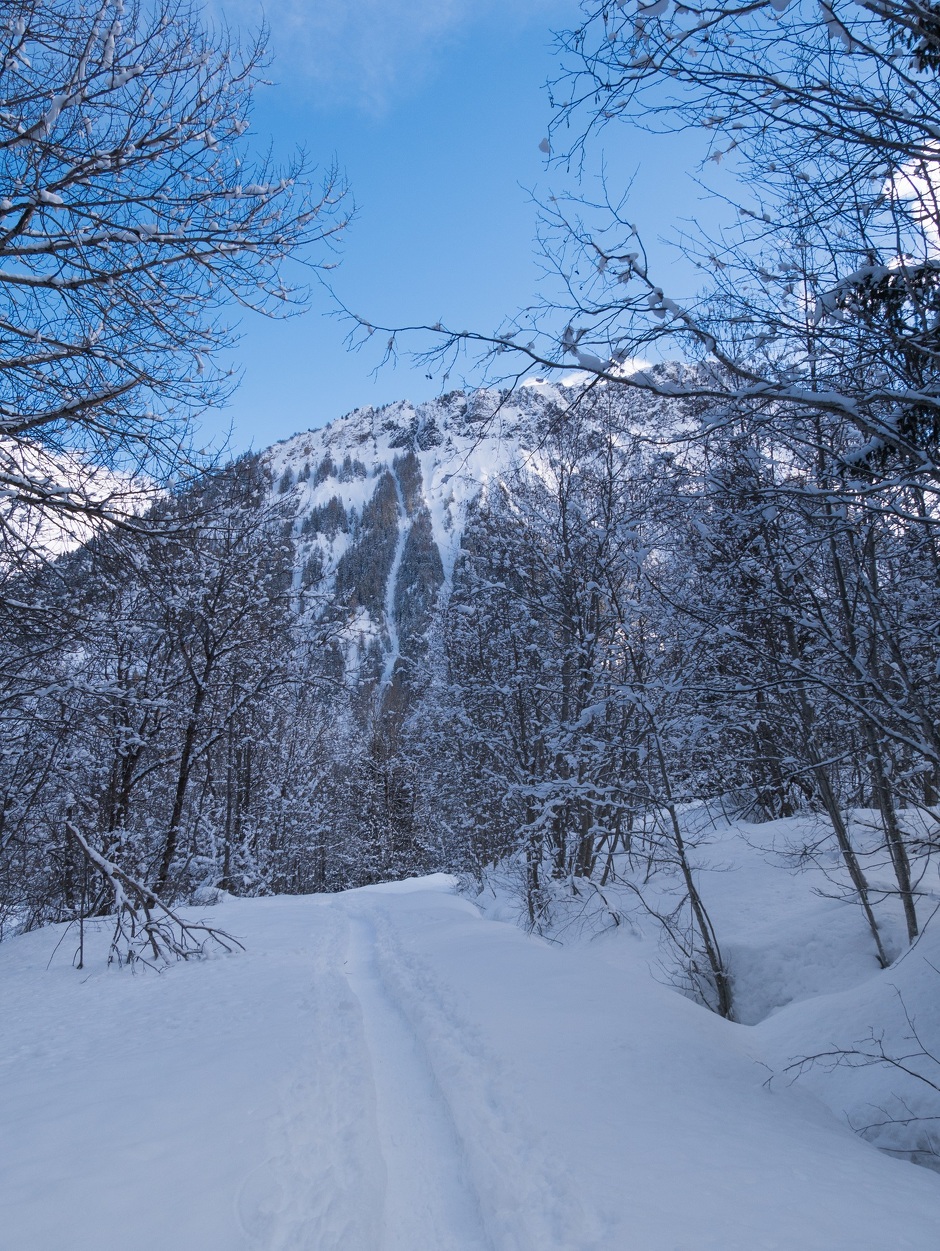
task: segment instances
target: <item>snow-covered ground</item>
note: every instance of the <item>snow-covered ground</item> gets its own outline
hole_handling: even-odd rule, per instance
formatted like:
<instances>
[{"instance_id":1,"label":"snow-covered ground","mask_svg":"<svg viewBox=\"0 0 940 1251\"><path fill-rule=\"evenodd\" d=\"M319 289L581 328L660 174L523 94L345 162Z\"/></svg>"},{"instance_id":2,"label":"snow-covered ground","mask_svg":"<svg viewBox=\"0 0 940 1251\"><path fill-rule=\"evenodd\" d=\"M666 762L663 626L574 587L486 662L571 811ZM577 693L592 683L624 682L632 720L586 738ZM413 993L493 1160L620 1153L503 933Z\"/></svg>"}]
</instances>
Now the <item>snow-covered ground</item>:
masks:
<instances>
[{"instance_id":1,"label":"snow-covered ground","mask_svg":"<svg viewBox=\"0 0 940 1251\"><path fill-rule=\"evenodd\" d=\"M172 967L161 975L105 968L102 955L81 973L70 967L73 939L48 928L0 945L0 1125L0 1248L4 1251L88 1251L132 1246L142 1251L289 1251L706 1251L866 1251L931 1251L940 1244L940 1175L879 1152L856 1136L810 1087L765 1081L816 1030L857 1025L893 976L835 956L837 990L811 985L756 1026L727 1023L683 997L650 972L651 944L624 926L600 939L551 944L491 916L455 893L452 879L440 876L331 896L225 901L211 912L213 921L244 938L246 953ZM744 928L729 942L759 982L761 935L747 948ZM756 870L744 859L720 877L729 900L736 870L751 888ZM765 961L770 998L780 998L781 974Z\"/></svg>"}]
</instances>

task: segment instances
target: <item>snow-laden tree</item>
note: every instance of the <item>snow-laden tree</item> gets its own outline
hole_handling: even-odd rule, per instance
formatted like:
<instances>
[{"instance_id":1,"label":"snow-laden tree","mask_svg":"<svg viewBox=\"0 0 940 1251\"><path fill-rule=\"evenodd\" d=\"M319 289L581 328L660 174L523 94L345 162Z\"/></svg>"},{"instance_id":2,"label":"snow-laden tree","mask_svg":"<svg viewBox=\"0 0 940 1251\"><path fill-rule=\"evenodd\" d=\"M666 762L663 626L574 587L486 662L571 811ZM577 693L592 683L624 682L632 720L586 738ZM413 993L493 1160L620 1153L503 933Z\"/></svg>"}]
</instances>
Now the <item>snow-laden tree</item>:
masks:
<instances>
[{"instance_id":1,"label":"snow-laden tree","mask_svg":"<svg viewBox=\"0 0 940 1251\"><path fill-rule=\"evenodd\" d=\"M640 906L659 920L674 960L678 954L684 984L726 1016L732 1012L730 983L699 887L696 839L683 828L679 811L708 795L720 746L721 713L703 697L706 637L675 612L671 594L687 575L663 546L680 518L673 460L650 454L622 425L617 393L600 392L562 415L537 450L513 472L490 484L467 530L442 628L445 666L417 720L436 778L432 792L464 867L480 870L502 861L511 867L529 926L550 927L559 898L601 899L608 882L632 880ZM653 875L670 882L665 903L638 884Z\"/></svg>"},{"instance_id":2,"label":"snow-laden tree","mask_svg":"<svg viewBox=\"0 0 940 1251\"><path fill-rule=\"evenodd\" d=\"M109 533L58 562L38 585L49 618L64 607L60 628L47 653L34 654L32 618L25 618L20 640L9 640L4 653L15 673L15 691L3 707L7 749L2 767L7 814L2 861L5 903L23 925L74 914L95 915L111 910L116 887L132 881L156 899L178 900L202 885L253 890L291 869L283 863L299 775L310 776L306 761L290 755L289 726L313 748L316 719L305 698L312 674L308 649L298 648L290 609L291 545L284 529L283 505L267 503L269 481L251 457L162 503L149 533L132 537Z\"/></svg>"},{"instance_id":3,"label":"snow-laden tree","mask_svg":"<svg viewBox=\"0 0 940 1251\"><path fill-rule=\"evenodd\" d=\"M871 906L873 894L850 834L847 808L870 807L877 810L881 837L865 853L880 878L880 861L895 879L911 940L918 934L917 884L935 847L915 831L922 817L936 823L935 744L937 718L931 677L937 662L935 633L937 582L932 528L924 525L915 505L919 491L882 482L873 496L819 478L815 456L802 463L785 449L715 437L708 444L701 490L690 520L685 561L697 569L694 594L684 601L693 618L710 621L721 658L724 690L740 711L739 757L752 763L756 801L766 815L784 814L794 806L814 806L827 815L853 888L866 912L881 958L885 958Z\"/></svg>"}]
</instances>

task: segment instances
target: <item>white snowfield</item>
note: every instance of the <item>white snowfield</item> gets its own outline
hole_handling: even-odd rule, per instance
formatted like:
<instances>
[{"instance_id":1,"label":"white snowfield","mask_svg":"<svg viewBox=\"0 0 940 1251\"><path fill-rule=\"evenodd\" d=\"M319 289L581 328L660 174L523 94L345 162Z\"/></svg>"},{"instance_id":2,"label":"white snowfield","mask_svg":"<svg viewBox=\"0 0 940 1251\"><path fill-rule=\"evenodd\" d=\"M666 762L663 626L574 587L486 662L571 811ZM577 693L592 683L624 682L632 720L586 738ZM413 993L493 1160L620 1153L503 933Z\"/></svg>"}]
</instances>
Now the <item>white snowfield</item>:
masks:
<instances>
[{"instance_id":1,"label":"white snowfield","mask_svg":"<svg viewBox=\"0 0 940 1251\"><path fill-rule=\"evenodd\" d=\"M931 1251L940 1246L940 1176L875 1151L807 1093L766 1088L759 1029L725 1023L650 977L647 952L627 937L560 948L485 916L441 876L337 895L224 902L211 917L246 941L246 953L174 967L161 974L70 967L71 934L47 970L57 931L36 932L0 945L2 1077L0 1111L0 1246L3 1251L241 1251L706 1251Z\"/></svg>"}]
</instances>

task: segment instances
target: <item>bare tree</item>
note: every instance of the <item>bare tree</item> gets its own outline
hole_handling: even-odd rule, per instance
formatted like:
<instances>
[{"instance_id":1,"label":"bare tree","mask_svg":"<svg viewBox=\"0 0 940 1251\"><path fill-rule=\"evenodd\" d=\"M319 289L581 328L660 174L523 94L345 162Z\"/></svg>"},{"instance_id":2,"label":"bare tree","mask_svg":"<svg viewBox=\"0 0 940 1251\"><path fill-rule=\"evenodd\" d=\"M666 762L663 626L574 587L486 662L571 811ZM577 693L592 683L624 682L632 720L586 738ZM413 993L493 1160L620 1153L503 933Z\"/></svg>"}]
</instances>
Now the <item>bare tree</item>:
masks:
<instances>
[{"instance_id":1,"label":"bare tree","mask_svg":"<svg viewBox=\"0 0 940 1251\"><path fill-rule=\"evenodd\" d=\"M632 225L628 200L613 192L550 199L543 214L542 249L553 280L543 300L492 333L453 333L438 325L430 354L451 365L462 349L481 347L502 377L577 366L596 379L622 383L664 398L682 395L701 401L712 424L748 419L775 426L811 447L831 448L828 426L835 421L856 436L843 447L849 466L911 474L932 491L940 458L937 313L940 272L937 262L940 29L933 6L917 0L861 0L859 6L773 2L638 5L584 0L582 24L558 37L564 66L552 91L559 105L550 145L561 163L592 154L603 129L611 142L619 127L701 131L703 166L730 171L719 192L738 219L714 239L694 229L676 243L704 274L699 294L669 290ZM635 359L681 359L695 368L626 372ZM404 341L393 327L389 352Z\"/></svg>"},{"instance_id":2,"label":"bare tree","mask_svg":"<svg viewBox=\"0 0 940 1251\"><path fill-rule=\"evenodd\" d=\"M189 416L225 397L232 381L212 356L235 338L226 308L239 305L273 314L303 303L305 289L286 285L282 264L293 256L322 269L323 251L311 259L310 246L327 244L344 225L343 184L334 168L315 189L302 153L282 169L252 156L247 143L252 97L265 61L264 34L242 46L229 32L203 27L197 7L186 0L130 0L10 0L0 24L0 491L0 550L7 567L62 541L63 529L82 539L98 520L122 523L139 511L140 475L160 481L188 466Z\"/></svg>"}]
</instances>

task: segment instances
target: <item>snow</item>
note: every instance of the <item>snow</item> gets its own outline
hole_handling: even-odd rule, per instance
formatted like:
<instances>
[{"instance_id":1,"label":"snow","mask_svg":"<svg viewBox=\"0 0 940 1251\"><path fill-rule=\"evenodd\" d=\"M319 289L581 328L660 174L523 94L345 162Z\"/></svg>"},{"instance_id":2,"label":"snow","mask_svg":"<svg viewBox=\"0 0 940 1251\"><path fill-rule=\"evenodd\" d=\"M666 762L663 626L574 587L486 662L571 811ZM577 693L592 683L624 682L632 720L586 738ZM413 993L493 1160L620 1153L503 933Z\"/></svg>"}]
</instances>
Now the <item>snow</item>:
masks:
<instances>
[{"instance_id":1,"label":"snow","mask_svg":"<svg viewBox=\"0 0 940 1251\"><path fill-rule=\"evenodd\" d=\"M143 513L164 493L144 475L96 466L83 451L50 451L39 442L18 440L0 435L0 500L14 501L13 506L0 509L0 521L22 547L50 559L89 541L98 525L81 511L85 506L119 518ZM15 500L33 500L38 488L50 503L50 508L16 509Z\"/></svg>"},{"instance_id":2,"label":"snow","mask_svg":"<svg viewBox=\"0 0 940 1251\"><path fill-rule=\"evenodd\" d=\"M534 450L542 440L532 416L549 404L566 405L570 399L556 384L544 384L535 395L528 387L513 397L495 391L459 392L416 406L404 401L378 408L360 408L322 428L300 433L262 454L276 484L289 469L295 482L291 490L296 509L295 526L300 567L317 547L323 559L325 578L319 590L328 594L336 566L351 542L342 532L331 539L323 534L302 536L303 523L313 510L338 497L349 516L361 515L386 470L400 487L394 461L410 450L417 456L422 476L422 501L429 511L433 536L440 554L446 587L450 586L468 510L481 491L521 462L538 471ZM385 622L372 623L370 633L383 638L385 685L389 681L397 657L395 627L388 608L395 590L393 576L386 590ZM396 557L400 560L410 523L400 500ZM365 467L365 476L339 476L338 467L350 455ZM327 455L335 462L334 472L317 484L316 471ZM430 426L437 428L439 440L423 440ZM301 476L308 465L310 473L306 479Z\"/></svg>"},{"instance_id":3,"label":"snow","mask_svg":"<svg viewBox=\"0 0 940 1251\"><path fill-rule=\"evenodd\" d=\"M700 858L716 866L701 875L701 888L720 939L724 956L734 971L737 1020L755 1025L786 1005L820 995L839 992L872 977L878 970L876 955L860 908L833 897L843 893L841 878L844 873L838 854L828 853L820 868L792 868L792 858L798 847L818 844L825 833L823 819L811 816L752 825L746 823L714 828ZM880 910L886 944L894 956L903 951L900 916Z\"/></svg>"},{"instance_id":4,"label":"snow","mask_svg":"<svg viewBox=\"0 0 940 1251\"><path fill-rule=\"evenodd\" d=\"M384 612L389 644L380 689L383 693L391 684L401 654L400 639L396 611L396 597L400 570L406 544L411 528L398 475L393 475L398 514L397 537L390 570L387 579Z\"/></svg>"},{"instance_id":5,"label":"snow","mask_svg":"<svg viewBox=\"0 0 940 1251\"><path fill-rule=\"evenodd\" d=\"M859 1032L898 983L907 994L937 997L919 947L883 974L871 968L859 929L835 938L826 918L854 910L807 894L805 881L768 864L749 836L787 831L728 827L710 850L725 866L703 882L719 927L730 925L736 897L742 910L731 946L776 969L777 987L750 1025L724 1022L664 984L647 937L626 924L591 941L550 942L527 934L457 894L454 879L442 875L325 896L233 900L196 912L243 938L247 952L138 975L104 966L104 933L84 972L70 967L76 936L53 926L0 944L0 1114L5 1130L0 1151L1 1245L19 1251L94 1251L103 1246L272 1251L586 1251L630 1247L645 1251L834 1251L923 1251L938 1244L940 1177L878 1151L848 1129L821 1072L794 1084L766 1078L815 1039ZM804 911L794 930L831 936L835 967L827 984L821 947L804 962L817 971L804 986L785 974L800 952L779 947L787 919L800 900Z\"/></svg>"}]
</instances>

